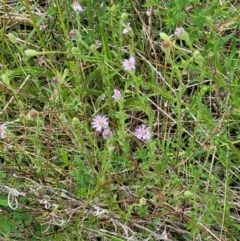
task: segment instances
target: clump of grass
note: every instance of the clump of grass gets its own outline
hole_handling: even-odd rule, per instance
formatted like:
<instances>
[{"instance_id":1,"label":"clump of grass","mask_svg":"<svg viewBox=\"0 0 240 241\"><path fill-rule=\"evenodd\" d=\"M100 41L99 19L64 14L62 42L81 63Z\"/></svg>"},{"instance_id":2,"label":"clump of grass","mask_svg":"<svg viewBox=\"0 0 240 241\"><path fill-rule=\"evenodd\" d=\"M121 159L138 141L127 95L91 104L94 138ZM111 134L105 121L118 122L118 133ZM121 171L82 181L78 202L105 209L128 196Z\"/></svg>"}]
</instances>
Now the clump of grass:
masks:
<instances>
[{"instance_id":1,"label":"clump of grass","mask_svg":"<svg viewBox=\"0 0 240 241\"><path fill-rule=\"evenodd\" d=\"M101 2L97 1L50 1L43 4L24 0L20 2L3 3L1 8L1 39L0 70L1 82L0 137L1 169L0 174L1 236L8 240L185 240L238 240L240 227L239 216L239 116L239 31L238 2L218 2L206 3L182 1L130 1Z\"/></svg>"}]
</instances>

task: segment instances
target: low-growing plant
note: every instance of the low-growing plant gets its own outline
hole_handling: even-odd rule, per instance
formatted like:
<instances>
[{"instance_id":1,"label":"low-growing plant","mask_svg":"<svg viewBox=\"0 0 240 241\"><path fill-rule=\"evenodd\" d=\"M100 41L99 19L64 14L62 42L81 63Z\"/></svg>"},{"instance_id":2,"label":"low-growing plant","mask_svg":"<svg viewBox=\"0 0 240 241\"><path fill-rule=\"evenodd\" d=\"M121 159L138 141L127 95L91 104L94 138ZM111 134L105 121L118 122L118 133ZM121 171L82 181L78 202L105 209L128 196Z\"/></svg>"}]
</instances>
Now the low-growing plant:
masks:
<instances>
[{"instance_id":1,"label":"low-growing plant","mask_svg":"<svg viewBox=\"0 0 240 241\"><path fill-rule=\"evenodd\" d=\"M239 137L239 44L240 40L238 2L162 1L73 1L0 1L0 37L1 41L0 66L0 212L0 236L5 240L194 240L230 241L239 239L240 224L239 195L239 170L240 166Z\"/></svg>"}]
</instances>

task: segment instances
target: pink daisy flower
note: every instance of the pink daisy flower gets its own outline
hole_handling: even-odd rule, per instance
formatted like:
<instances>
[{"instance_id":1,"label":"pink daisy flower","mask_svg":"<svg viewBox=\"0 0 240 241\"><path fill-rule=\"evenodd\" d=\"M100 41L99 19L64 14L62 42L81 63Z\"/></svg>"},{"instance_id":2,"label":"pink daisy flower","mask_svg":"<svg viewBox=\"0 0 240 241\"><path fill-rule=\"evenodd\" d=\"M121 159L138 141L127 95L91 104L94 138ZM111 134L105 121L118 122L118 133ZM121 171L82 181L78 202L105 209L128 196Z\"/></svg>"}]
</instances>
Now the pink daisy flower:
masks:
<instances>
[{"instance_id":1,"label":"pink daisy flower","mask_svg":"<svg viewBox=\"0 0 240 241\"><path fill-rule=\"evenodd\" d=\"M1 126L0 124L0 137L3 139L4 138L6 134L6 130L7 128L6 124L2 124Z\"/></svg>"},{"instance_id":2,"label":"pink daisy flower","mask_svg":"<svg viewBox=\"0 0 240 241\"><path fill-rule=\"evenodd\" d=\"M120 99L122 95L121 93L122 92L116 89L114 89L114 95L112 96L116 101L116 99Z\"/></svg>"},{"instance_id":3,"label":"pink daisy flower","mask_svg":"<svg viewBox=\"0 0 240 241\"><path fill-rule=\"evenodd\" d=\"M131 71L131 70L135 69L135 63L136 65L135 57L131 57L128 59L123 60L122 64L124 69L127 71Z\"/></svg>"},{"instance_id":4,"label":"pink daisy flower","mask_svg":"<svg viewBox=\"0 0 240 241\"><path fill-rule=\"evenodd\" d=\"M76 11L83 12L83 7L76 1L74 1L72 5L73 9Z\"/></svg>"},{"instance_id":5,"label":"pink daisy flower","mask_svg":"<svg viewBox=\"0 0 240 241\"><path fill-rule=\"evenodd\" d=\"M112 132L108 129L104 129L102 133L103 138L106 139L107 139L112 136Z\"/></svg>"},{"instance_id":6,"label":"pink daisy flower","mask_svg":"<svg viewBox=\"0 0 240 241\"><path fill-rule=\"evenodd\" d=\"M178 28L176 28L175 33L176 36L180 36L184 31L184 28L182 27Z\"/></svg>"},{"instance_id":7,"label":"pink daisy flower","mask_svg":"<svg viewBox=\"0 0 240 241\"><path fill-rule=\"evenodd\" d=\"M94 129L98 132L100 132L104 129L107 129L108 125L108 118L106 116L102 115L96 115L93 119L92 123L91 124Z\"/></svg>"},{"instance_id":8,"label":"pink daisy flower","mask_svg":"<svg viewBox=\"0 0 240 241\"><path fill-rule=\"evenodd\" d=\"M133 29L130 27L130 23L125 24L127 25L124 24L124 26L123 24L124 28L122 32L124 34L130 33L129 32Z\"/></svg>"},{"instance_id":9,"label":"pink daisy flower","mask_svg":"<svg viewBox=\"0 0 240 241\"><path fill-rule=\"evenodd\" d=\"M142 140L146 140L150 139L150 129L147 125L143 124L139 126L135 129L135 135L138 139Z\"/></svg>"}]
</instances>

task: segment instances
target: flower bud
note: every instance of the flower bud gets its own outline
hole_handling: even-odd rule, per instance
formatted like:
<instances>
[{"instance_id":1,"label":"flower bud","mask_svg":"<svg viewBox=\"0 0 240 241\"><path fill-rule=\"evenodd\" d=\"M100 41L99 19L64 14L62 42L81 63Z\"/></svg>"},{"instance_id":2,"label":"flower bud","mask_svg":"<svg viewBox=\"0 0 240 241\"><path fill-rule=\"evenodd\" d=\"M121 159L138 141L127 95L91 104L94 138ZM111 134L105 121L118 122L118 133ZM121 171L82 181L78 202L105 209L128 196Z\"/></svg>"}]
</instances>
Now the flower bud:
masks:
<instances>
[{"instance_id":1,"label":"flower bud","mask_svg":"<svg viewBox=\"0 0 240 241\"><path fill-rule=\"evenodd\" d=\"M170 43L171 41L170 42L170 37L166 34L164 32L160 32L160 37L162 40Z\"/></svg>"},{"instance_id":2,"label":"flower bud","mask_svg":"<svg viewBox=\"0 0 240 241\"><path fill-rule=\"evenodd\" d=\"M121 15L121 19L124 21L128 19L128 14L126 13L122 13Z\"/></svg>"},{"instance_id":3,"label":"flower bud","mask_svg":"<svg viewBox=\"0 0 240 241\"><path fill-rule=\"evenodd\" d=\"M8 37L10 41L10 42L15 43L17 43L17 40L15 35L11 33L10 34L9 32Z\"/></svg>"},{"instance_id":4,"label":"flower bud","mask_svg":"<svg viewBox=\"0 0 240 241\"><path fill-rule=\"evenodd\" d=\"M39 54L39 52L36 52L38 51L31 49L27 49L29 50L25 50L24 52L26 56L31 57L35 56Z\"/></svg>"},{"instance_id":5,"label":"flower bud","mask_svg":"<svg viewBox=\"0 0 240 241\"><path fill-rule=\"evenodd\" d=\"M74 29L72 29L71 31L70 29L69 36L72 37L76 37L77 33L78 32Z\"/></svg>"},{"instance_id":6,"label":"flower bud","mask_svg":"<svg viewBox=\"0 0 240 241\"><path fill-rule=\"evenodd\" d=\"M56 76L52 78L52 84L56 84L55 85L59 83L59 81L57 77Z\"/></svg>"},{"instance_id":7,"label":"flower bud","mask_svg":"<svg viewBox=\"0 0 240 241\"><path fill-rule=\"evenodd\" d=\"M34 119L36 119L38 117L39 113L34 109L30 110L28 114L29 116L29 118Z\"/></svg>"}]
</instances>

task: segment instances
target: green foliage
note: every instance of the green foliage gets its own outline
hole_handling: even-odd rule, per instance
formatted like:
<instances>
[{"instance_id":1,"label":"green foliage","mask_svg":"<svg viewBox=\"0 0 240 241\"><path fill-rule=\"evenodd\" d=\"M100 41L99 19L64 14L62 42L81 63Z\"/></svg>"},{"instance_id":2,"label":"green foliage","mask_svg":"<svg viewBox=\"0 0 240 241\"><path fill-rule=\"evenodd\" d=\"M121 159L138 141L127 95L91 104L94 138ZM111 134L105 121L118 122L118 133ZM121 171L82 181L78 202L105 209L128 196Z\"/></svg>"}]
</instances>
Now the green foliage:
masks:
<instances>
[{"instance_id":1,"label":"green foliage","mask_svg":"<svg viewBox=\"0 0 240 241\"><path fill-rule=\"evenodd\" d=\"M237 240L240 232L239 213L239 161L240 75L239 44L240 40L238 2L200 1L196 0L142 1L85 1L81 1L84 11L74 11L72 1L22 1L10 4L6 0L0 7L0 132L0 168L0 239L16 240L164 240ZM97 114L107 115L111 136L104 138L103 133L95 131L90 123ZM151 135L149 140L138 140L134 129L142 124L149 126ZM136 68L127 72L121 63L132 56L136 58ZM113 99L114 89L121 90L121 98ZM126 25L131 29L127 34L122 33ZM175 29L184 27L184 32L179 34ZM4 134L2 123L8 128Z\"/></svg>"}]
</instances>

